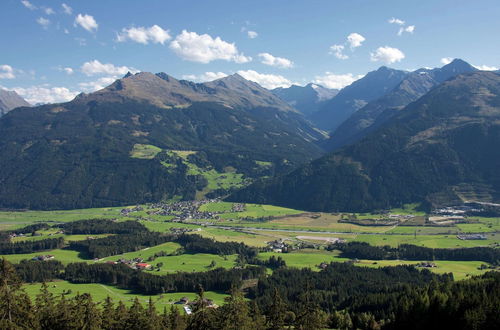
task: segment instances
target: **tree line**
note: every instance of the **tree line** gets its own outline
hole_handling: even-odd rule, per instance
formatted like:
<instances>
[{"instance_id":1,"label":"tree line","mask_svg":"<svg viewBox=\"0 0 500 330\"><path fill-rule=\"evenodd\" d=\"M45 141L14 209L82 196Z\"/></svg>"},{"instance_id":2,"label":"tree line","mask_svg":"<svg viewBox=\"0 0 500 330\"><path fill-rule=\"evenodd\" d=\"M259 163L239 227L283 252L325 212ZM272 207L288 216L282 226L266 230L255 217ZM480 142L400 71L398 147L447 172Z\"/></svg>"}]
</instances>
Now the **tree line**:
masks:
<instances>
[{"instance_id":1,"label":"tree line","mask_svg":"<svg viewBox=\"0 0 500 330\"><path fill-rule=\"evenodd\" d=\"M33 302L22 288L22 283L12 265L3 259L0 264L0 329L157 329L188 330L235 329L280 330L288 328L313 330L326 328L343 329L485 329L498 329L500 325L500 273L491 272L465 281L454 282L447 276L431 275L424 272L420 276L408 267L393 267L397 270L363 268L350 265L331 264L325 271L304 273L300 270L277 270L266 283L261 276L263 284L255 293L263 290L261 294L248 301L238 286L233 286L227 291L231 294L219 308L209 308L202 285L197 288L198 296L191 306L193 313L188 315L181 314L175 305L158 311L152 299L144 305L136 298L129 308L120 301L116 304L109 297L102 302L95 302L90 294L78 294L72 298L52 294L44 284ZM336 292L344 297L343 302L328 309L321 305L327 300L339 301ZM320 295L321 291L332 291L332 295ZM375 287L369 282L373 275ZM366 289L366 298L361 294ZM397 278L403 279L399 284Z\"/></svg>"},{"instance_id":2,"label":"tree line","mask_svg":"<svg viewBox=\"0 0 500 330\"><path fill-rule=\"evenodd\" d=\"M104 234L130 234L148 231L148 229L142 224L140 222L131 220L127 221L119 222L107 219L89 219L87 220L79 220L58 225L64 232L66 234L85 234L89 235Z\"/></svg>"},{"instance_id":3,"label":"tree line","mask_svg":"<svg viewBox=\"0 0 500 330\"><path fill-rule=\"evenodd\" d=\"M0 255L17 254L26 254L41 251L51 250L60 248L64 246L64 240L61 236L60 238L54 238L39 240L33 240L14 242L0 242Z\"/></svg>"},{"instance_id":4,"label":"tree line","mask_svg":"<svg viewBox=\"0 0 500 330\"><path fill-rule=\"evenodd\" d=\"M407 244L402 244L397 247L383 246L373 246L363 242L350 242L346 243L335 243L328 246L329 251L337 249L342 251L340 257L376 260L391 260L395 259L412 260L442 260L465 261L484 261L495 265L500 263L500 249L485 247L459 248L454 249L436 248L431 248L418 246Z\"/></svg>"}]
</instances>

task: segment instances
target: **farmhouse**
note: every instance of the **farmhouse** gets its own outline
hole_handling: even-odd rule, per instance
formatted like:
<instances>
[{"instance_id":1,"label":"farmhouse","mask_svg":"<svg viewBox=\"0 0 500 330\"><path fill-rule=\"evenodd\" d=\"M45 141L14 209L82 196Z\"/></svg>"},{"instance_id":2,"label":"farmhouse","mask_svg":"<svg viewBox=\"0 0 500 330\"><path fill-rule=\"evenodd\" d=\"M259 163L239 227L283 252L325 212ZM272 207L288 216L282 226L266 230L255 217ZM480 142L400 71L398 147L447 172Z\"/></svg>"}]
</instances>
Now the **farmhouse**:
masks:
<instances>
[{"instance_id":1,"label":"farmhouse","mask_svg":"<svg viewBox=\"0 0 500 330\"><path fill-rule=\"evenodd\" d=\"M144 263L137 263L136 266L137 269L146 270L152 269L151 268L152 266L150 264Z\"/></svg>"}]
</instances>

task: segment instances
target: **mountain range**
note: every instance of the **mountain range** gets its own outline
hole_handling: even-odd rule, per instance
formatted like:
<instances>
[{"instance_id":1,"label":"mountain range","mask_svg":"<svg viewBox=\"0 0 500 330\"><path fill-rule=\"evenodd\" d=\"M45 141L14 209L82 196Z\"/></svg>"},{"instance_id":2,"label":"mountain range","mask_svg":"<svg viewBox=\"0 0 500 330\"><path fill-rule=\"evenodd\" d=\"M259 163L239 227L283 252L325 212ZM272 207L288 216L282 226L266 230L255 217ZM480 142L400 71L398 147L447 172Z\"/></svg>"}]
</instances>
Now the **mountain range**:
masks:
<instances>
[{"instance_id":1,"label":"mountain range","mask_svg":"<svg viewBox=\"0 0 500 330\"><path fill-rule=\"evenodd\" d=\"M0 207L44 209L93 207L137 203L167 199L191 199L213 193L223 194L256 178L282 172L320 156L322 152L315 142L325 136L307 122L300 113L266 89L237 75L230 76L203 84L179 80L163 73L155 74L144 72L133 75L128 74L102 90L89 94L80 94L72 102L17 109L0 118L0 183Z\"/></svg>"},{"instance_id":2,"label":"mountain range","mask_svg":"<svg viewBox=\"0 0 500 330\"><path fill-rule=\"evenodd\" d=\"M333 98L323 104L320 109L311 114L309 118L317 127L332 132L342 123L358 110L368 103L381 97L397 86L406 76L409 72L393 69L383 66L377 70L370 72L363 77L344 88Z\"/></svg>"},{"instance_id":3,"label":"mountain range","mask_svg":"<svg viewBox=\"0 0 500 330\"><path fill-rule=\"evenodd\" d=\"M402 206L406 203L419 203L428 207L458 203L469 200L477 200L498 202L500 198L500 148L500 76L492 72L473 72L459 75L435 87L423 96L400 110L377 129L358 141L335 152L330 153L285 175L280 175L268 180L261 180L233 194L228 200L273 204L313 211L364 211Z\"/></svg>"},{"instance_id":4,"label":"mountain range","mask_svg":"<svg viewBox=\"0 0 500 330\"><path fill-rule=\"evenodd\" d=\"M0 117L2 116L11 110L18 107L25 106L30 106L30 104L26 101L14 91L8 91L0 88Z\"/></svg>"},{"instance_id":5,"label":"mountain range","mask_svg":"<svg viewBox=\"0 0 500 330\"><path fill-rule=\"evenodd\" d=\"M273 93L306 116L310 116L311 115L323 107L326 102L334 97L338 94L339 90L326 88L317 84L310 83L305 86L293 85L287 88L281 87L272 90Z\"/></svg>"},{"instance_id":6,"label":"mountain range","mask_svg":"<svg viewBox=\"0 0 500 330\"><path fill-rule=\"evenodd\" d=\"M421 69L408 73L405 77L395 88L376 100L370 102L356 112L341 124L332 134L330 138L324 144L327 150L334 150L359 140L382 125L407 105L425 94L434 87L459 74L464 73L477 71L478 70L461 59L456 59L441 68L429 69Z\"/></svg>"}]
</instances>

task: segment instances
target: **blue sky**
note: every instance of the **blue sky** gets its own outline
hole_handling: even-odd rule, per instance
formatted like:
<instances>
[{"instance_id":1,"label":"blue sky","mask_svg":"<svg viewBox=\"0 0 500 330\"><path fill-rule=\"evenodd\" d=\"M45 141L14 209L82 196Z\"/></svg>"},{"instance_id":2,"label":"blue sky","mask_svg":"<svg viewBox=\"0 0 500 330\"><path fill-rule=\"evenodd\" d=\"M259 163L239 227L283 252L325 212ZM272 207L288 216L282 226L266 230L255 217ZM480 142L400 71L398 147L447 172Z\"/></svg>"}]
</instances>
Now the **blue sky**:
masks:
<instances>
[{"instance_id":1,"label":"blue sky","mask_svg":"<svg viewBox=\"0 0 500 330\"><path fill-rule=\"evenodd\" d=\"M81 91L89 92L105 86L128 70L166 72L176 77L199 81L212 79L236 72L269 88L312 82L339 88L382 65L406 70L443 65L447 58L461 58L474 65L489 68L500 67L500 5L497 0L423 0L417 1L395 0L237 0L196 0L109 0L103 1L59 0L0 0L0 86L15 90L31 102L55 102L68 100Z\"/></svg>"}]
</instances>

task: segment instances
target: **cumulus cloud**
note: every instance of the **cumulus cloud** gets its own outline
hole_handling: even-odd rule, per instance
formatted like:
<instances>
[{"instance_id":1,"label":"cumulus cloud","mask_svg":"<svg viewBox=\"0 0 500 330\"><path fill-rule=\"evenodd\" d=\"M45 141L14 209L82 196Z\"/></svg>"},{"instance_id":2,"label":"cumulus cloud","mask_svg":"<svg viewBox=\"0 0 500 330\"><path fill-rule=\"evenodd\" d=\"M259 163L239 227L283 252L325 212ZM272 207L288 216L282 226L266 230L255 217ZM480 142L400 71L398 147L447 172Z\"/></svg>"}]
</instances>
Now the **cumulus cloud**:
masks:
<instances>
[{"instance_id":1,"label":"cumulus cloud","mask_svg":"<svg viewBox=\"0 0 500 330\"><path fill-rule=\"evenodd\" d=\"M261 53L257 55L261 58L261 63L271 66L282 68L289 68L293 67L293 63L291 60L284 58L280 57L276 57L271 54L267 53Z\"/></svg>"},{"instance_id":2,"label":"cumulus cloud","mask_svg":"<svg viewBox=\"0 0 500 330\"><path fill-rule=\"evenodd\" d=\"M71 7L68 5L64 3L62 3L63 12L68 15L71 15L73 11Z\"/></svg>"},{"instance_id":3,"label":"cumulus cloud","mask_svg":"<svg viewBox=\"0 0 500 330\"><path fill-rule=\"evenodd\" d=\"M86 62L82 65L81 70L86 76L103 75L101 74L116 76L124 75L129 71L133 73L138 71L136 69L130 68L126 66L116 66L110 63L104 64L97 60Z\"/></svg>"},{"instance_id":4,"label":"cumulus cloud","mask_svg":"<svg viewBox=\"0 0 500 330\"><path fill-rule=\"evenodd\" d=\"M205 72L205 73L198 75L183 75L182 78L184 79L193 81L198 82L203 82L212 81L218 79L223 78L227 76L227 74L222 72Z\"/></svg>"},{"instance_id":5,"label":"cumulus cloud","mask_svg":"<svg viewBox=\"0 0 500 330\"><path fill-rule=\"evenodd\" d=\"M485 65L472 65L477 69L483 71L496 71L500 69L497 67Z\"/></svg>"},{"instance_id":6,"label":"cumulus cloud","mask_svg":"<svg viewBox=\"0 0 500 330\"><path fill-rule=\"evenodd\" d=\"M348 59L349 57L348 55L344 54L344 52L346 45L350 45L349 46L352 52L353 51L358 47L362 46L362 43L366 40L361 34L357 33L352 33L347 36L346 40L347 41L342 44L335 44L331 46L330 47L329 54L331 54L342 60Z\"/></svg>"},{"instance_id":7,"label":"cumulus cloud","mask_svg":"<svg viewBox=\"0 0 500 330\"><path fill-rule=\"evenodd\" d=\"M340 59L344 60L349 58L349 56L344 54L343 53L345 47L343 46L345 45L339 45L335 44L335 45L330 46L330 49L329 54L333 54L334 55L339 59Z\"/></svg>"},{"instance_id":8,"label":"cumulus cloud","mask_svg":"<svg viewBox=\"0 0 500 330\"><path fill-rule=\"evenodd\" d=\"M383 62L387 64L398 62L405 58L405 57L404 53L400 50L396 48L386 46L384 47L380 47L375 51L376 52L370 53L371 61L376 62L378 61Z\"/></svg>"},{"instance_id":9,"label":"cumulus cloud","mask_svg":"<svg viewBox=\"0 0 500 330\"><path fill-rule=\"evenodd\" d=\"M207 34L200 35L195 32L190 32L183 30L181 34L177 35L175 39L170 44L170 48L181 58L185 60L202 63L208 63L215 60L221 60L232 61L238 63L245 63L251 61L251 57L244 56L244 54L239 52L235 44L224 41L219 37L213 38Z\"/></svg>"},{"instance_id":10,"label":"cumulus cloud","mask_svg":"<svg viewBox=\"0 0 500 330\"><path fill-rule=\"evenodd\" d=\"M236 72L246 79L257 83L263 87L268 89L272 89L280 87L289 87L293 84L291 81L280 75L269 74L265 74L259 73L253 70L241 70Z\"/></svg>"},{"instance_id":11,"label":"cumulus cloud","mask_svg":"<svg viewBox=\"0 0 500 330\"><path fill-rule=\"evenodd\" d=\"M392 18L388 20L388 23L392 24L403 25L405 24L405 21L402 20L397 18L392 17Z\"/></svg>"},{"instance_id":12,"label":"cumulus cloud","mask_svg":"<svg viewBox=\"0 0 500 330\"><path fill-rule=\"evenodd\" d=\"M80 26L86 30L90 32L94 32L97 31L98 27L98 23L96 21L93 16L85 14L84 15L80 14L79 13L75 19L74 24L76 26Z\"/></svg>"},{"instance_id":13,"label":"cumulus cloud","mask_svg":"<svg viewBox=\"0 0 500 330\"><path fill-rule=\"evenodd\" d=\"M445 58L441 58L440 62L444 65L446 65L452 62L453 60L453 58L451 57L443 57Z\"/></svg>"},{"instance_id":14,"label":"cumulus cloud","mask_svg":"<svg viewBox=\"0 0 500 330\"><path fill-rule=\"evenodd\" d=\"M22 0L21 3L27 8L31 10L34 10L38 8L29 1L27 0Z\"/></svg>"},{"instance_id":15,"label":"cumulus cloud","mask_svg":"<svg viewBox=\"0 0 500 330\"><path fill-rule=\"evenodd\" d=\"M254 31L249 30L248 32L247 30L247 34L250 39L254 39L258 37L258 33Z\"/></svg>"},{"instance_id":16,"label":"cumulus cloud","mask_svg":"<svg viewBox=\"0 0 500 330\"><path fill-rule=\"evenodd\" d=\"M40 17L35 21L45 29L47 29L51 22L50 20L43 17Z\"/></svg>"},{"instance_id":17,"label":"cumulus cloud","mask_svg":"<svg viewBox=\"0 0 500 330\"><path fill-rule=\"evenodd\" d=\"M349 44L351 49L353 49L361 46L362 44L366 39L361 35L357 33L352 33L348 35L347 40Z\"/></svg>"},{"instance_id":18,"label":"cumulus cloud","mask_svg":"<svg viewBox=\"0 0 500 330\"><path fill-rule=\"evenodd\" d=\"M398 32L398 36L400 36L405 32L412 34L413 34L414 30L415 30L415 26L413 25L412 25L405 27L401 27Z\"/></svg>"},{"instance_id":19,"label":"cumulus cloud","mask_svg":"<svg viewBox=\"0 0 500 330\"><path fill-rule=\"evenodd\" d=\"M3 64L5 65L0 65L0 79L13 79L15 78L14 69L9 65L7 65Z\"/></svg>"},{"instance_id":20,"label":"cumulus cloud","mask_svg":"<svg viewBox=\"0 0 500 330\"><path fill-rule=\"evenodd\" d=\"M164 44L167 40L171 39L171 37L168 30L162 29L159 25L154 25L148 28L146 27L139 27L123 28L121 33L117 34L117 42L123 42L129 40L140 43L144 44L148 44L149 42L156 43Z\"/></svg>"},{"instance_id":21,"label":"cumulus cloud","mask_svg":"<svg viewBox=\"0 0 500 330\"><path fill-rule=\"evenodd\" d=\"M43 9L45 10L44 11L46 15L50 15L55 14L55 12L52 8L48 7Z\"/></svg>"},{"instance_id":22,"label":"cumulus cloud","mask_svg":"<svg viewBox=\"0 0 500 330\"><path fill-rule=\"evenodd\" d=\"M331 72L327 72L321 76L316 76L313 82L328 88L335 89L341 89L351 84L355 81L363 77L363 75L356 76L351 73L345 74L335 74Z\"/></svg>"},{"instance_id":23,"label":"cumulus cloud","mask_svg":"<svg viewBox=\"0 0 500 330\"><path fill-rule=\"evenodd\" d=\"M32 104L43 103L55 103L66 102L71 100L79 93L64 87L51 87L47 85L42 85L38 86L34 86L25 88L17 87L12 89L21 96L28 102Z\"/></svg>"},{"instance_id":24,"label":"cumulus cloud","mask_svg":"<svg viewBox=\"0 0 500 330\"><path fill-rule=\"evenodd\" d=\"M92 92L103 89L104 88L113 83L117 78L118 77L112 76L108 77L102 77L94 81L85 82L79 83L79 87L85 92Z\"/></svg>"}]
</instances>

